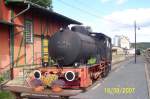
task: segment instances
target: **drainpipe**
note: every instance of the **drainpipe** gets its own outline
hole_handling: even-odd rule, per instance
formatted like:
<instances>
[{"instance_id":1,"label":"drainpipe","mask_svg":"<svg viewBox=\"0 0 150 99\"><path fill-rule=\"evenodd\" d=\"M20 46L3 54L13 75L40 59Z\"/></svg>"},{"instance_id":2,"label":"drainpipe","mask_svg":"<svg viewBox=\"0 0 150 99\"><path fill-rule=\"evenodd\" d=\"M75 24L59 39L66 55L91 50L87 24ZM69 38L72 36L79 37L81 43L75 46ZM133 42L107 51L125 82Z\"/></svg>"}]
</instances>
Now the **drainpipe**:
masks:
<instances>
[{"instance_id":1,"label":"drainpipe","mask_svg":"<svg viewBox=\"0 0 150 99\"><path fill-rule=\"evenodd\" d=\"M10 46L12 49L11 50L11 61L12 65L10 69L11 74L10 72L11 81L13 78L14 80L14 59L12 57L14 57L14 53L13 55L12 51L15 51L13 50L14 46L14 43L13 44L12 46L11 44ZM16 18L24 13L29 10L31 6L30 6L29 2L27 8L22 11L13 17L11 19L12 24L13 23L15 18ZM14 41L14 36L11 36L14 34L10 34L11 38L10 36L10 42L11 40L10 44L13 42L15 42ZM13 30L14 27L11 27L11 30ZM11 32L12 32L13 31L11 31ZM13 41L12 41L12 40L13 40Z\"/></svg>"},{"instance_id":2,"label":"drainpipe","mask_svg":"<svg viewBox=\"0 0 150 99\"><path fill-rule=\"evenodd\" d=\"M15 16L11 18L11 22L13 22L14 19L24 13L30 9L30 5L29 2L27 8L22 11Z\"/></svg>"}]
</instances>

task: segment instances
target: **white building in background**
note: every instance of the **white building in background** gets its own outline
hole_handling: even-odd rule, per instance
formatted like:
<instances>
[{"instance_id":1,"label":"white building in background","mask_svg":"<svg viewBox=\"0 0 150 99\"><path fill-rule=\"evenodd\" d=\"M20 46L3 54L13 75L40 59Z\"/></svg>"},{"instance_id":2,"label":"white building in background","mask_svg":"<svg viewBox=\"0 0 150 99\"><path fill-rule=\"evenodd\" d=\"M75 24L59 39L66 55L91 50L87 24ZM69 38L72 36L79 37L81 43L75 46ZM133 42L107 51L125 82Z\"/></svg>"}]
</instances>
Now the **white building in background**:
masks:
<instances>
[{"instance_id":1,"label":"white building in background","mask_svg":"<svg viewBox=\"0 0 150 99\"><path fill-rule=\"evenodd\" d=\"M130 49L130 42L128 37L122 35L120 36L121 35L116 35L114 38L114 44L113 45L121 48Z\"/></svg>"},{"instance_id":2,"label":"white building in background","mask_svg":"<svg viewBox=\"0 0 150 99\"><path fill-rule=\"evenodd\" d=\"M119 47L119 40L120 36L116 35L113 40L113 45L117 47Z\"/></svg>"},{"instance_id":3,"label":"white building in background","mask_svg":"<svg viewBox=\"0 0 150 99\"><path fill-rule=\"evenodd\" d=\"M122 48L130 49L130 43L129 38L125 36L121 36L120 39L119 47L120 46Z\"/></svg>"}]
</instances>

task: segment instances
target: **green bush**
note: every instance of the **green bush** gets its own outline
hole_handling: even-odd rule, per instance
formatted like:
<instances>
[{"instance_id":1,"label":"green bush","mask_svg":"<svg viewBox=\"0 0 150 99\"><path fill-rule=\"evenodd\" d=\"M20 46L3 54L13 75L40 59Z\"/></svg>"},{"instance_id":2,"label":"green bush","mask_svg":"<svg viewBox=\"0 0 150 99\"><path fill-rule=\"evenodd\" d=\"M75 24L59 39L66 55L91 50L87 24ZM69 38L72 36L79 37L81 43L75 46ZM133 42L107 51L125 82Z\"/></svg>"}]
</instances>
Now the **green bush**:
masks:
<instances>
[{"instance_id":1,"label":"green bush","mask_svg":"<svg viewBox=\"0 0 150 99\"><path fill-rule=\"evenodd\" d=\"M0 99L15 99L14 95L10 94L12 93L8 91L4 91L0 89ZM1 74L0 77L0 85L4 80L4 78Z\"/></svg>"},{"instance_id":2,"label":"green bush","mask_svg":"<svg viewBox=\"0 0 150 99\"><path fill-rule=\"evenodd\" d=\"M0 99L15 99L15 98L10 92L6 91L0 91Z\"/></svg>"},{"instance_id":3,"label":"green bush","mask_svg":"<svg viewBox=\"0 0 150 99\"><path fill-rule=\"evenodd\" d=\"M0 78L0 85L4 80L4 79L1 75ZM0 97L0 99L1 99L1 98Z\"/></svg>"}]
</instances>

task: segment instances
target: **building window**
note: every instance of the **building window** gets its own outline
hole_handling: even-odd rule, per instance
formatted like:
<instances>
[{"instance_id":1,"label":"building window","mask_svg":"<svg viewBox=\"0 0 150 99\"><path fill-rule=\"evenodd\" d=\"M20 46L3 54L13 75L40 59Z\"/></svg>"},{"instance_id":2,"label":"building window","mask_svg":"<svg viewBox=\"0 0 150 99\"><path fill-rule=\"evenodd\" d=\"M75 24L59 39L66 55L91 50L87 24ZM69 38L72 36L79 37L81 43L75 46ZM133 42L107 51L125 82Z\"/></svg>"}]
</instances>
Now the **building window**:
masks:
<instances>
[{"instance_id":1,"label":"building window","mask_svg":"<svg viewBox=\"0 0 150 99\"><path fill-rule=\"evenodd\" d=\"M27 21L29 20L25 21L25 36L26 40L25 38L26 42L27 43L33 43L33 26L32 21Z\"/></svg>"}]
</instances>

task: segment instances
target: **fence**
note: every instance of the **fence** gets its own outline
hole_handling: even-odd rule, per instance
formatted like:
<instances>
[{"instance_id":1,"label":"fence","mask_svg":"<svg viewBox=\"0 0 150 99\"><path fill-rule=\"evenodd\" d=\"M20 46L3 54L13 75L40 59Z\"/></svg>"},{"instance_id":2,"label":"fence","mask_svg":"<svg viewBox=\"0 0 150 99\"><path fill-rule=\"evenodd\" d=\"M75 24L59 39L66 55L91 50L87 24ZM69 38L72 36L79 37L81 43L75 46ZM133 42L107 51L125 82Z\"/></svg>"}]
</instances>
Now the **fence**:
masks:
<instances>
[{"instance_id":1,"label":"fence","mask_svg":"<svg viewBox=\"0 0 150 99\"><path fill-rule=\"evenodd\" d=\"M5 82L11 79L10 75L11 73L10 69L9 69L2 71L0 74L1 82L3 79L3 82Z\"/></svg>"}]
</instances>

